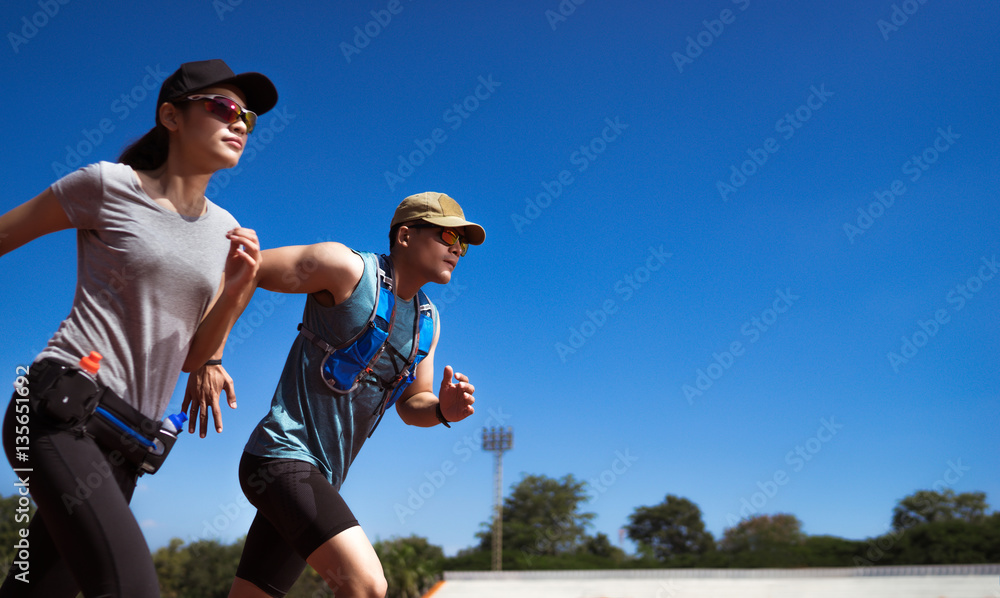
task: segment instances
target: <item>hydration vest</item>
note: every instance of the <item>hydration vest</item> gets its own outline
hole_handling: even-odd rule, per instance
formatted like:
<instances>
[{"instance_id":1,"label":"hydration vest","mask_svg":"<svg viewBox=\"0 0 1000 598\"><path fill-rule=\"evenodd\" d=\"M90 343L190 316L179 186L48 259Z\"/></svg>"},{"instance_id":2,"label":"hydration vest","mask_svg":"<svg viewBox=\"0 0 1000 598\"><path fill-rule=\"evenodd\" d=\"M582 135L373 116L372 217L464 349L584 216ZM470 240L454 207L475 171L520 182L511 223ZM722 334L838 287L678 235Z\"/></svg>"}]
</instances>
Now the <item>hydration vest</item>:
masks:
<instances>
[{"instance_id":1,"label":"hydration vest","mask_svg":"<svg viewBox=\"0 0 1000 598\"><path fill-rule=\"evenodd\" d=\"M428 353L433 340L434 328L432 305L421 289L414 298L413 342L410 353L396 376L388 380L381 378L373 369L385 350L402 357L388 341L395 322L395 278L391 260L386 255L380 255L376 280L375 304L365 326L355 336L335 348L300 323L298 329L300 334L324 352L325 356L321 363L320 374L327 387L337 395L347 395L366 384L380 388L384 392L375 410L376 419L368 434L370 438L387 409L391 408L415 378L416 367Z\"/></svg>"}]
</instances>

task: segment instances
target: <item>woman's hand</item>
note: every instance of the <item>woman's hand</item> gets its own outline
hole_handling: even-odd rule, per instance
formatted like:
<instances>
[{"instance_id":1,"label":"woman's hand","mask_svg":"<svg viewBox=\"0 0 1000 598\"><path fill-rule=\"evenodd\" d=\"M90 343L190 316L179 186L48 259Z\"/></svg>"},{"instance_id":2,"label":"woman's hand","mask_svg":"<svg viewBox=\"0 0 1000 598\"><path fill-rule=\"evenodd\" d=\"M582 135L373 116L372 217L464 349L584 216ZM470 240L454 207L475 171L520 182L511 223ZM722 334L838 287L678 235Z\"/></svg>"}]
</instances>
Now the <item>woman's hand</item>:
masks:
<instances>
[{"instance_id":1,"label":"woman's hand","mask_svg":"<svg viewBox=\"0 0 1000 598\"><path fill-rule=\"evenodd\" d=\"M204 365L189 375L185 392L185 397L181 409L189 414L189 431L192 435L195 431L196 421L200 421L200 434L202 438L206 437L209 411L211 411L214 419L216 431L221 434L223 427L221 411L219 402L222 390L226 392L229 405L234 410L237 406L233 380L221 365Z\"/></svg>"}]
</instances>

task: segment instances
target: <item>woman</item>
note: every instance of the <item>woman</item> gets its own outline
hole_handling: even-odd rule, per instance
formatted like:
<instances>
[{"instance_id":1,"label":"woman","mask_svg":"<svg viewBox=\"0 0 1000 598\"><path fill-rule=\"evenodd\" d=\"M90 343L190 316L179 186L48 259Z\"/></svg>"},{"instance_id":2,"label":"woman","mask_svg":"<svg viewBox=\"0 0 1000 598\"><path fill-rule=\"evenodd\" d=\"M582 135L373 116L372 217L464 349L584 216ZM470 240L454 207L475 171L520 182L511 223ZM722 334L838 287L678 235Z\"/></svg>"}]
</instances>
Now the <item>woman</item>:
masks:
<instances>
[{"instance_id":1,"label":"woman","mask_svg":"<svg viewBox=\"0 0 1000 598\"><path fill-rule=\"evenodd\" d=\"M299 336L292 345L268 413L253 432L246 446L239 470L242 489L258 512L250 528L230 596L238 598L284 596L308 564L321 574L337 596L384 597L387 585L377 555L339 491L351 464L387 409L394 405L404 423L425 427L459 421L473 414L474 388L467 377L446 366L437 395L434 391L434 356L439 330L436 311L421 289L426 283L446 284L470 244L480 245L486 236L482 227L466 220L458 203L445 194L429 192L407 197L397 208L390 225L390 255L356 252L337 242L266 250L257 277L259 286L272 291L308 294Z\"/></svg>"},{"instance_id":2,"label":"woman","mask_svg":"<svg viewBox=\"0 0 1000 598\"><path fill-rule=\"evenodd\" d=\"M155 434L180 372L198 369L216 352L252 292L260 257L256 233L240 226L230 214L203 196L213 172L236 166L258 115L274 107L278 95L271 81L256 72L237 75L221 60L185 63L163 82L156 106L156 126L122 153L119 163L98 162L63 177L38 196L0 216L1 255L44 235L68 228L77 228L78 280L72 310L36 360L8 408L3 429L4 449L13 467L28 474L31 495L39 508L28 529L31 549L28 575L13 567L0 590L0 596L73 597L77 595L139 598L160 596L151 555L129 505L139 474L155 469L146 458L163 450L155 445ZM100 355L95 384L75 366L93 350Z\"/></svg>"}]
</instances>

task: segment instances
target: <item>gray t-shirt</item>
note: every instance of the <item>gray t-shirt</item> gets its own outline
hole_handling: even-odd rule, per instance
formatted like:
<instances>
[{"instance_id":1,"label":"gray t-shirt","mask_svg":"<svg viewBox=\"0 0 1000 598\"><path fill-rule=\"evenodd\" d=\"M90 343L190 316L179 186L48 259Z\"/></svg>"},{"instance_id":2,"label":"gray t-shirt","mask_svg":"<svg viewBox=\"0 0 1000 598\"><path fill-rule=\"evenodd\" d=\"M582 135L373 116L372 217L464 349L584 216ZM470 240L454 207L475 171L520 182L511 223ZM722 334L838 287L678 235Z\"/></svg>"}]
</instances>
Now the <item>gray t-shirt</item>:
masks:
<instances>
[{"instance_id":1,"label":"gray t-shirt","mask_svg":"<svg viewBox=\"0 0 1000 598\"><path fill-rule=\"evenodd\" d=\"M199 218L186 218L155 203L142 189L133 168L122 164L99 162L70 173L52 185L52 189L77 232L78 278L72 309L39 357L48 357L71 365L93 350L104 355L97 378L148 417L160 419L166 409L177 381L194 333L219 286L230 244L225 234L239 223L225 210L208 200L207 212Z\"/></svg>"}]
</instances>

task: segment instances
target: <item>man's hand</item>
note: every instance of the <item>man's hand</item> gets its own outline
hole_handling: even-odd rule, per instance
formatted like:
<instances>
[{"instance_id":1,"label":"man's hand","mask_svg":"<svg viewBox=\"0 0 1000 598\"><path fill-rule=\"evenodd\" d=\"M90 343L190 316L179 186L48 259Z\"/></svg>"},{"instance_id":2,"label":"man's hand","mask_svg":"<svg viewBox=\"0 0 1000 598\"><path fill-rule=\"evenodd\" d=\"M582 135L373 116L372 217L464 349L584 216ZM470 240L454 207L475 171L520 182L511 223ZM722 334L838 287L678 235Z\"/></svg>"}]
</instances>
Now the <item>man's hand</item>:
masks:
<instances>
[{"instance_id":1,"label":"man's hand","mask_svg":"<svg viewBox=\"0 0 1000 598\"><path fill-rule=\"evenodd\" d=\"M458 422L474 413L473 404L475 400L473 394L475 390L468 377L460 373L454 373L451 366L445 366L443 378L438 396L442 415L448 422Z\"/></svg>"},{"instance_id":2,"label":"man's hand","mask_svg":"<svg viewBox=\"0 0 1000 598\"><path fill-rule=\"evenodd\" d=\"M222 417L219 402L222 390L226 392L229 405L234 410L237 406L233 380L221 365L205 365L189 375L186 388L182 411L189 412L189 432L194 434L196 423L200 418L200 437L206 438L209 409L212 412L217 433L221 433L223 429Z\"/></svg>"}]
</instances>

